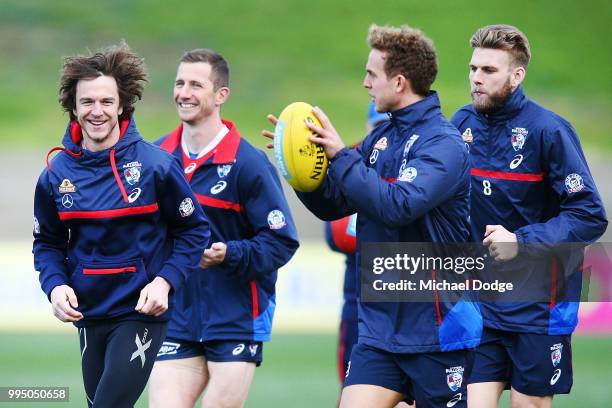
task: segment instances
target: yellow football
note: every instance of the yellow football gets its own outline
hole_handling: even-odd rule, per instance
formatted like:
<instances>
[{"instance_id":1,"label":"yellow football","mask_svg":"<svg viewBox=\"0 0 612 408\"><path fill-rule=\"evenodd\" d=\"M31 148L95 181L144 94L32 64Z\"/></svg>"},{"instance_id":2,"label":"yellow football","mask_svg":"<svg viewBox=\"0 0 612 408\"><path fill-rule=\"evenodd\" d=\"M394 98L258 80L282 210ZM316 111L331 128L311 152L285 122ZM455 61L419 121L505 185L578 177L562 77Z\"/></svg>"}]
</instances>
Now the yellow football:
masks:
<instances>
[{"instance_id":1,"label":"yellow football","mask_svg":"<svg viewBox=\"0 0 612 408\"><path fill-rule=\"evenodd\" d=\"M325 177L328 165L328 161L323 146L310 142L309 137L316 134L306 126L306 122L313 123L317 126L322 127L319 121L312 112L312 106L303 102L296 102L287 106L280 114L274 133L274 155L283 176L294 189L303 192L310 192L317 189Z\"/></svg>"}]
</instances>

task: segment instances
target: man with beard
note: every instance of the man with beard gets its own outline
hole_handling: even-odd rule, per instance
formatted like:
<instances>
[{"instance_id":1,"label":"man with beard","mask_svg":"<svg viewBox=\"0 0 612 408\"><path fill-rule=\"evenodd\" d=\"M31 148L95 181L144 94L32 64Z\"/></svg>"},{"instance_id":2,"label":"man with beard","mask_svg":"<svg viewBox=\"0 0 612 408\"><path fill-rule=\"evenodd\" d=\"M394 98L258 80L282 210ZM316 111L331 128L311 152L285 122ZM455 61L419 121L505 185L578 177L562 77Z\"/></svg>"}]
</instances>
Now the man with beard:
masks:
<instances>
[{"instance_id":1,"label":"man with beard","mask_svg":"<svg viewBox=\"0 0 612 408\"><path fill-rule=\"evenodd\" d=\"M522 291L535 289L534 298L523 302L482 302L484 328L481 345L477 348L468 393L468 405L472 408L496 406L504 388L511 388L511 406L550 407L555 394L569 393L572 383L571 346L570 337L577 324L577 313L580 290L580 274L559 275L559 270L574 271L567 263L568 253L558 251L559 244L577 244L581 247L597 240L605 231L607 224L606 215L575 131L566 120L528 99L521 88L530 58L530 49L527 37L514 26L494 25L479 29L469 41L474 51L469 66L472 104L462 108L453 116L452 121L459 129L470 151L471 171L471 232L474 241L482 241L493 259L486 270L496 276L503 271L522 273L519 282ZM582 251L573 251L580 259Z\"/></svg>"}]
</instances>

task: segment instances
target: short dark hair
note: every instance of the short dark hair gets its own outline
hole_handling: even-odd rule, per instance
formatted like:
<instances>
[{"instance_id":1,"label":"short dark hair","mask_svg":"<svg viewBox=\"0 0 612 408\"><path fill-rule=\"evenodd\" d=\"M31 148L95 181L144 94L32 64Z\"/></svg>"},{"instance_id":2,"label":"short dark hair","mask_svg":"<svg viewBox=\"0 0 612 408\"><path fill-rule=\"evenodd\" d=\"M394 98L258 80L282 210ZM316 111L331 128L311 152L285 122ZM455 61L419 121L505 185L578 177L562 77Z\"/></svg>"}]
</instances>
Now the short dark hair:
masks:
<instances>
[{"instance_id":1,"label":"short dark hair","mask_svg":"<svg viewBox=\"0 0 612 408\"><path fill-rule=\"evenodd\" d=\"M132 53L126 42L122 41L117 45L113 45L103 49L90 56L77 56L65 57L61 74L59 94L59 101L64 110L70 114L71 120L76 120L73 111L76 106L76 88L79 81L85 79L93 79L100 76L106 76L113 77L117 83L119 102L123 109L122 115L118 119L123 120L130 117L134 111L134 103L141 99L147 75L143 59Z\"/></svg>"},{"instance_id":2,"label":"short dark hair","mask_svg":"<svg viewBox=\"0 0 612 408\"><path fill-rule=\"evenodd\" d=\"M508 25L499 24L497 25L491 25L480 28L470 39L470 44L472 48L484 48L504 50L509 52L511 57L511 63L515 66L523 66L526 70L531 57L530 46L526 35L515 27Z\"/></svg>"},{"instance_id":3,"label":"short dark hair","mask_svg":"<svg viewBox=\"0 0 612 408\"><path fill-rule=\"evenodd\" d=\"M371 25L369 31L367 40L369 47L386 53L384 69L387 76L402 75L410 81L413 92L422 96L426 96L437 75L438 68L435 48L432 40L427 37L419 30L407 26L395 27Z\"/></svg>"},{"instance_id":4,"label":"short dark hair","mask_svg":"<svg viewBox=\"0 0 612 408\"><path fill-rule=\"evenodd\" d=\"M215 91L222 87L229 87L229 67L227 61L219 54L212 49L198 48L185 52L179 61L182 63L196 63L201 62L208 63L211 67L211 75Z\"/></svg>"}]
</instances>

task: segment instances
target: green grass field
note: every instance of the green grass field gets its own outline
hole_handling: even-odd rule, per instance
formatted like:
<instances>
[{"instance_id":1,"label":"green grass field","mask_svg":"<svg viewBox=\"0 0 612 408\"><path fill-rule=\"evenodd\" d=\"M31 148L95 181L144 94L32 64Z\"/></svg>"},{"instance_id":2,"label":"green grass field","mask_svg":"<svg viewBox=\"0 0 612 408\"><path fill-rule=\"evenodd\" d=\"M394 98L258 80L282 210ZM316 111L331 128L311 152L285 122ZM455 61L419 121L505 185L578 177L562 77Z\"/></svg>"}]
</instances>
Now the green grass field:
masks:
<instances>
[{"instance_id":1,"label":"green grass field","mask_svg":"<svg viewBox=\"0 0 612 408\"><path fill-rule=\"evenodd\" d=\"M230 62L232 95L224 108L224 116L235 121L241 133L261 146L260 130L267 125L265 114L280 112L288 103L303 100L320 106L326 111L345 140L352 143L363 137L367 96L361 85L368 51L365 39L369 24L408 24L422 29L434 40L439 56L439 76L433 87L439 91L444 112L449 116L459 107L469 102L467 74L470 54L468 39L479 26L502 22L518 26L529 36L533 54L525 84L529 95L570 120L587 146L612 150L612 138L607 134L612 125L612 77L609 72L612 55L606 50L612 35L612 4L604 0L520 0L496 3L489 0L440 0L433 2L414 0L353 0L349 2L275 0L184 1L178 6L173 3L147 0L90 2L31 0L3 0L0 14L0 95L0 145L56 145L63 133L67 119L57 103L57 90L62 56L85 52L126 39L135 51L145 57L150 73L150 82L135 112L139 127L146 139L155 139L175 127L178 119L170 96L178 58L184 51L196 47L211 47L222 53Z\"/></svg>"},{"instance_id":2,"label":"green grass field","mask_svg":"<svg viewBox=\"0 0 612 408\"><path fill-rule=\"evenodd\" d=\"M274 336L273 341L264 348L264 365L257 369L247 407L289 407L293 408L320 407L333 407L337 398L338 384L335 368L335 345L336 339L334 335L292 335L284 334ZM80 373L80 362L77 336L64 334L18 333L1 333L0 338L0 386L70 386L70 404L56 403L49 406L55 407L83 407L85 400ZM608 337L575 337L573 343L574 367L574 387L570 395L555 398L555 407L570 407L599 408L609 407L612 402L612 392L608 380L612 363L612 339ZM19 407L40 407L44 404L33 404L19 403ZM146 395L143 396L136 407L146 407ZM0 402L0 407L13 405ZM506 397L502 406L508 406Z\"/></svg>"}]
</instances>

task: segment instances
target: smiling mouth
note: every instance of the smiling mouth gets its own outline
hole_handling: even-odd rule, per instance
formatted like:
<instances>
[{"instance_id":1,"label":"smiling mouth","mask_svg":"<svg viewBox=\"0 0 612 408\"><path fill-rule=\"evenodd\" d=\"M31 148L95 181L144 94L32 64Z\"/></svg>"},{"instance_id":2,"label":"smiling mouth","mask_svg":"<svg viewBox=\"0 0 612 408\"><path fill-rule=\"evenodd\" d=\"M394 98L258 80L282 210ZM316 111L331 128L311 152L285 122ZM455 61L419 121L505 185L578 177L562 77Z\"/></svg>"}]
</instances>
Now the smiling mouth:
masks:
<instances>
[{"instance_id":1,"label":"smiling mouth","mask_svg":"<svg viewBox=\"0 0 612 408\"><path fill-rule=\"evenodd\" d=\"M98 127L103 125L107 122L105 121L99 121L89 120L88 122L95 127Z\"/></svg>"},{"instance_id":2,"label":"smiling mouth","mask_svg":"<svg viewBox=\"0 0 612 408\"><path fill-rule=\"evenodd\" d=\"M189 109L190 108L196 107L197 105L193 103L179 102L178 105L181 108Z\"/></svg>"}]
</instances>

